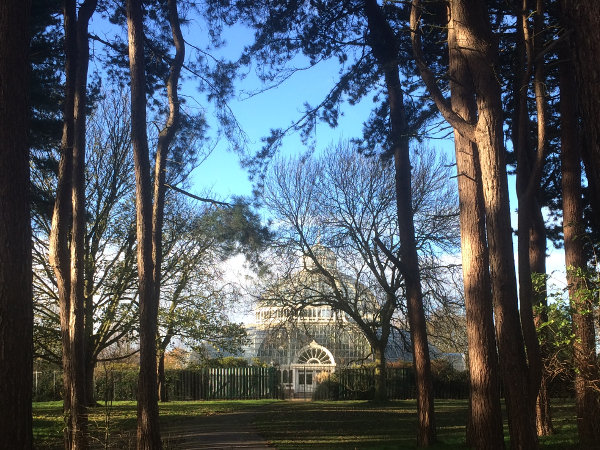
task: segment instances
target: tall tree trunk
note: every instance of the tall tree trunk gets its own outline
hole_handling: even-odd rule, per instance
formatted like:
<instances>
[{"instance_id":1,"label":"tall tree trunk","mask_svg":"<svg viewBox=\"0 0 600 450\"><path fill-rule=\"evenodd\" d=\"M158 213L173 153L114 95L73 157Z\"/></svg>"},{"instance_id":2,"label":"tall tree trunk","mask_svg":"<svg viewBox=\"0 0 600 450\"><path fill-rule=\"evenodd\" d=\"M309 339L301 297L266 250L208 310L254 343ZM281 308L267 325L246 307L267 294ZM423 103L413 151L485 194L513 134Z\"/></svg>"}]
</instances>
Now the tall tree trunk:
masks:
<instances>
[{"instance_id":1,"label":"tall tree trunk","mask_svg":"<svg viewBox=\"0 0 600 450\"><path fill-rule=\"evenodd\" d=\"M469 357L470 398L469 423L467 430L467 443L474 448L485 449L504 449L504 441L500 397L498 360L494 330L492 296L489 275L489 256L486 240L485 215L477 146L455 130L454 134L458 181L461 239L461 248ZM448 31L449 58L451 85L451 103L453 110L468 122L474 122L476 109L474 92L471 78L464 60L457 45L451 16Z\"/></svg>"},{"instance_id":2,"label":"tall tree trunk","mask_svg":"<svg viewBox=\"0 0 600 450\"><path fill-rule=\"evenodd\" d=\"M598 448L600 441L600 406L598 392L592 387L592 382L598 380L598 374L595 350L595 339L592 304L582 291L585 286L585 274L587 267L581 237L585 234L582 223L583 213L581 202L581 177L580 154L577 135L577 107L575 101L575 83L572 75L568 49L562 48L560 74L561 150L563 201L563 227L566 269L572 315L574 340L573 345L573 354L575 369L575 385L577 424L581 448Z\"/></svg>"},{"instance_id":3,"label":"tall tree trunk","mask_svg":"<svg viewBox=\"0 0 600 450\"><path fill-rule=\"evenodd\" d=\"M535 328L539 331L539 326L547 320L546 308L547 304L546 275L546 234L545 223L539 202L536 199L531 222L529 261L530 269L535 276L543 278L542 285L538 286L538 290L533 292L533 302L537 307L537 312L534 316ZM545 63L544 59L536 57L534 65L534 89L536 101L537 123L537 158L533 164L533 178L541 177L542 169L541 165L545 159L546 149L547 109L545 88L546 84ZM550 397L548 391L547 374L544 369L543 358L547 353L546 348L538 348L539 359L534 370L530 369L534 376L539 376L539 386L536 401L536 427L538 435L545 436L553 433L550 409ZM541 55L545 45L543 40L544 18L544 0L536 0L536 11L534 17L534 55ZM540 182L538 178L535 187L537 192ZM545 328L541 333L547 333Z\"/></svg>"},{"instance_id":4,"label":"tall tree trunk","mask_svg":"<svg viewBox=\"0 0 600 450\"><path fill-rule=\"evenodd\" d=\"M580 102L579 108L583 123L583 150L586 155L583 160L586 164L586 174L594 191L592 206L596 224L600 226L600 71L597 64L600 59L600 42L598 38L598 31L600 27L600 2L593 0L574 1L570 0L562 0L562 10L568 21L567 28L572 34L573 51L572 65L575 69L577 80L577 86Z\"/></svg>"},{"instance_id":5,"label":"tall tree trunk","mask_svg":"<svg viewBox=\"0 0 600 450\"><path fill-rule=\"evenodd\" d=\"M137 449L160 449L162 445L160 436L157 391L156 337L157 333L157 299L155 294L153 278L152 241L152 207L149 154L146 130L146 117L144 39L142 5L140 0L127 0L127 17L128 25L131 103L132 137L136 183L137 258L138 262L140 318L140 370L138 382L138 404Z\"/></svg>"},{"instance_id":6,"label":"tall tree trunk","mask_svg":"<svg viewBox=\"0 0 600 450\"><path fill-rule=\"evenodd\" d=\"M185 56L185 46L179 23L179 19L176 0L167 0L169 21L176 53L170 68L169 77L167 81L167 93L169 105L169 116L164 128L160 131L157 146L154 179L154 197L152 221L154 280L155 295L159 298L162 255L162 235L164 216L164 212L166 165L169 149L179 126L180 116L180 105L178 97L178 83Z\"/></svg>"},{"instance_id":7,"label":"tall tree trunk","mask_svg":"<svg viewBox=\"0 0 600 450\"><path fill-rule=\"evenodd\" d=\"M96 361L91 352L84 352L85 358L85 394L86 396L85 403L87 407L91 407L96 406L95 385L95 379L94 374L96 363Z\"/></svg>"},{"instance_id":8,"label":"tall tree trunk","mask_svg":"<svg viewBox=\"0 0 600 450\"><path fill-rule=\"evenodd\" d=\"M68 237L72 218L72 207L71 198L73 163L74 115L74 102L76 70L76 6L74 0L65 0L63 4L65 59L65 93L63 115L63 128L61 144L61 157L59 165L58 181L49 240L49 260L56 278L59 302L59 309L61 333L63 384L63 406L66 423L64 430L65 449L70 449L72 445L72 411L71 406L72 368L69 320L71 307L70 302L70 257Z\"/></svg>"},{"instance_id":9,"label":"tall tree trunk","mask_svg":"<svg viewBox=\"0 0 600 450\"><path fill-rule=\"evenodd\" d=\"M158 423L158 400L156 339L158 332L157 320L160 295L162 247L162 235L164 208L166 162L169 148L179 124L179 102L177 92L180 73L184 58L184 42L180 28L176 0L167 0L167 11L176 51L167 83L167 90L170 113L165 127L159 134L155 167L154 192L154 202L152 202L149 173L149 153L146 133L145 90L145 71L143 55L143 23L141 3L137 0L128 0L127 8L131 81L132 127L132 138L134 149L134 162L136 170L136 195L140 313L140 373L138 391L138 449L161 448L160 434Z\"/></svg>"},{"instance_id":10,"label":"tall tree trunk","mask_svg":"<svg viewBox=\"0 0 600 450\"><path fill-rule=\"evenodd\" d=\"M6 0L0 3L0 97L0 417L0 448L32 449L33 443L32 424L33 320L31 238L29 182L29 152L27 138L28 121L29 21L31 1Z\"/></svg>"},{"instance_id":11,"label":"tall tree trunk","mask_svg":"<svg viewBox=\"0 0 600 450\"><path fill-rule=\"evenodd\" d=\"M534 303L540 307L534 318L536 328L541 335L546 335L548 331L546 327L540 330L540 325L548 321L547 309L546 268L546 232L544 219L540 207L535 207L534 214L530 237L530 264L532 272L539 278L539 284L534 292ZM541 368L541 375L540 384L536 401L536 428L538 436L547 436L553 434L554 430L553 428L550 404L550 396L548 391L550 376L544 365L544 357L549 354L549 350L546 345L540 346ZM542 340L547 343L547 338Z\"/></svg>"},{"instance_id":12,"label":"tall tree trunk","mask_svg":"<svg viewBox=\"0 0 600 450\"><path fill-rule=\"evenodd\" d=\"M538 445L534 417L524 405L532 404L527 383L523 383L523 379L527 379L528 370L518 308L507 179L502 127L503 123L500 90L494 67L498 53L498 48L490 27L487 9L483 3L464 0L451 0L450 10L457 46L460 50L472 78L476 96L477 114L477 124L468 122L458 115L444 98L431 71L424 62L420 44L419 26L420 0L413 0L411 15L411 34L415 56L421 75L444 118L450 122L457 132L477 145L482 179L490 263L490 270L500 364L505 388L509 419L509 428L512 448L535 449Z\"/></svg>"},{"instance_id":13,"label":"tall tree trunk","mask_svg":"<svg viewBox=\"0 0 600 450\"><path fill-rule=\"evenodd\" d=\"M398 66L398 40L375 0L366 0L365 11L369 26L369 43L384 75L390 109L390 139L394 161L396 198L400 243L399 259L401 263L400 270L404 279L409 323L417 388L417 411L419 425L417 435L417 445L423 447L431 445L436 441L433 390L430 359L416 245L412 202L411 169L409 154L409 139Z\"/></svg>"},{"instance_id":14,"label":"tall tree trunk","mask_svg":"<svg viewBox=\"0 0 600 450\"><path fill-rule=\"evenodd\" d=\"M61 160L59 166L57 193L53 213L49 248L50 263L56 276L59 300L61 329L64 401L64 408L67 425L64 432L65 448L86 448L87 420L85 392L84 329L84 268L85 260L84 249L85 227L85 117L87 77L89 54L87 31L89 20L96 7L96 0L87 0L81 5L79 21L77 17L76 1L65 0L63 6L65 37L65 99L61 148ZM69 254L69 232L71 232L71 242Z\"/></svg>"},{"instance_id":15,"label":"tall tree trunk","mask_svg":"<svg viewBox=\"0 0 600 450\"><path fill-rule=\"evenodd\" d=\"M519 291L521 322L527 353L529 372L528 381L531 395L529 405L531 416L536 414L540 386L542 375L542 361L535 323L534 306L538 306L539 295L534 292L532 277L534 273L531 257L538 257L541 252L545 258L545 234L537 221L538 229L534 229L535 221L541 214L540 206L536 199L544 158L546 143L546 122L544 84L545 80L543 59L534 63L535 57L542 49L543 13L543 4L538 0L534 18L534 34L530 32L528 21L529 13L526 0L524 0L519 11L519 24L517 28L518 56L513 90L515 98L515 116L513 122L513 144L517 157L517 190L519 206L518 211L518 253ZM536 98L537 124L537 147L535 153L531 148L529 141L529 130L530 116L528 106L528 96L530 80L535 71L534 90ZM535 231L541 231L537 239L532 238ZM537 267L544 270L540 275L545 276L545 264Z\"/></svg>"},{"instance_id":16,"label":"tall tree trunk","mask_svg":"<svg viewBox=\"0 0 600 450\"><path fill-rule=\"evenodd\" d=\"M87 80L89 60L88 24L96 6L97 0L86 0L79 9L75 30L75 35L77 54L76 59L73 113L74 128L73 139L72 195L71 196L72 206L70 294L69 326L70 334L70 352L72 371L72 380L71 395L73 448L82 449L87 447L87 406L85 369L86 365L84 347L85 337L84 326L85 312L84 308L85 290L84 274L85 260L85 235L86 231L85 210L85 162L86 128Z\"/></svg>"},{"instance_id":17,"label":"tall tree trunk","mask_svg":"<svg viewBox=\"0 0 600 450\"><path fill-rule=\"evenodd\" d=\"M468 64L477 96L478 121L475 130L475 141L478 147L483 189L490 260L490 271L495 313L500 365L502 371L509 417L509 428L512 448L533 449L538 447L534 417L522 404L531 405L529 388L523 381L528 372L518 308L507 179L502 127L502 108L500 90L494 70L494 64L499 51L493 41L486 10L483 4L459 0L451 1L451 11L457 34L457 41Z\"/></svg>"},{"instance_id":18,"label":"tall tree trunk","mask_svg":"<svg viewBox=\"0 0 600 450\"><path fill-rule=\"evenodd\" d=\"M180 106L178 96L178 83L185 56L185 46L180 27L176 0L168 0L167 4L169 21L176 53L170 68L169 77L167 81L167 93L169 105L169 116L164 128L160 131L157 147L154 178L154 198L152 220L152 238L153 278L156 301L157 315L160 298L162 251L162 236L164 217L166 165L169 149L179 126L180 116ZM159 350L158 383L158 397L161 402L167 401L167 394L164 369L164 354L172 337L166 336Z\"/></svg>"}]
</instances>

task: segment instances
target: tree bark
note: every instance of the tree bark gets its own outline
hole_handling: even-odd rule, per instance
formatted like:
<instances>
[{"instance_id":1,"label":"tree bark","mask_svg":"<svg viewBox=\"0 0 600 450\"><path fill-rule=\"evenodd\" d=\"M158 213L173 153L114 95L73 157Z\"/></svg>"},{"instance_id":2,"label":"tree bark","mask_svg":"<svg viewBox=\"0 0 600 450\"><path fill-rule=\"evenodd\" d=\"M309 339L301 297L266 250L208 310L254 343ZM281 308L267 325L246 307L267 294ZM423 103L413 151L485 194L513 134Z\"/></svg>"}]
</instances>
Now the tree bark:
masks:
<instances>
[{"instance_id":1,"label":"tree bark","mask_svg":"<svg viewBox=\"0 0 600 450\"><path fill-rule=\"evenodd\" d=\"M75 63L75 76L73 110L73 159L72 192L71 196L72 208L70 287L70 308L69 312L70 352L72 371L72 384L70 392L71 396L73 449L87 448L87 407L85 367L85 332L84 328L85 312L85 282L84 278L85 256L86 212L85 201L85 170L87 79L89 59L88 23L96 7L97 0L87 0L80 6L75 27L76 54Z\"/></svg>"},{"instance_id":2,"label":"tree bark","mask_svg":"<svg viewBox=\"0 0 600 450\"><path fill-rule=\"evenodd\" d=\"M375 393L374 397L375 401L382 402L388 400L387 390L386 371L385 345L380 344L373 348L374 353L375 371Z\"/></svg>"},{"instance_id":3,"label":"tree bark","mask_svg":"<svg viewBox=\"0 0 600 450\"><path fill-rule=\"evenodd\" d=\"M157 373L156 350L157 320L156 313L158 306L153 283L152 238L152 207L149 154L146 130L146 112L143 14L141 0L127 0L127 18L128 26L131 102L132 138L136 184L137 259L138 263L140 322L140 370L138 382L138 404L137 449L158 449L162 447L160 435L157 390Z\"/></svg>"},{"instance_id":4,"label":"tree bark","mask_svg":"<svg viewBox=\"0 0 600 450\"><path fill-rule=\"evenodd\" d=\"M475 140L478 146L485 208L490 261L490 269L500 361L505 388L512 448L533 449L538 447L534 418L522 404L532 404L527 384L522 382L528 372L517 302L517 296L505 156L502 127L502 108L500 90L494 70L494 65L498 52L492 36L485 7L479 3L456 0L451 3L451 12L454 18L458 45L462 50L472 76L477 97L478 120L475 129Z\"/></svg>"},{"instance_id":5,"label":"tree bark","mask_svg":"<svg viewBox=\"0 0 600 450\"><path fill-rule=\"evenodd\" d=\"M85 394L86 396L85 403L87 407L91 407L96 406L95 385L95 379L94 374L96 363L96 359L90 354L86 350L85 355Z\"/></svg>"},{"instance_id":6,"label":"tree bark","mask_svg":"<svg viewBox=\"0 0 600 450\"><path fill-rule=\"evenodd\" d=\"M515 99L515 116L513 122L513 145L517 158L518 230L518 253L519 291L521 322L527 353L529 372L528 381L531 394L529 408L532 415L536 415L542 372L542 362L536 327L539 318L534 317L534 306L539 306L540 296L534 292L532 277L536 271L532 264L536 262L539 275L545 276L545 264L538 262L541 253L545 259L546 246L543 219L540 225L541 208L536 200L546 148L546 113L544 87L545 79L543 58L534 63L535 57L542 49L543 9L542 1L538 1L534 17L534 33L530 33L528 21L529 11L525 0L518 14L520 24L517 28L517 44L519 48L513 88ZM528 106L528 93L532 74L536 101L537 125L537 147L534 152L529 142L529 131L530 116Z\"/></svg>"},{"instance_id":7,"label":"tree bark","mask_svg":"<svg viewBox=\"0 0 600 450\"><path fill-rule=\"evenodd\" d=\"M538 312L534 316L535 328L539 331L540 325L548 320L546 309L547 305L546 274L546 232L545 223L539 202L537 200L533 211L530 233L530 241L529 260L530 268L533 273L543 277L543 284L538 291L533 293L534 304L538 306ZM534 164L533 177L541 176L542 169L540 163L545 160L545 156L547 152L546 133L547 125L546 112L547 106L545 88L546 83L545 64L544 59L536 59L534 66L534 90L536 99L537 125L538 158ZM550 404L550 396L548 392L548 374L544 367L544 357L548 352L546 348L539 347L539 360L535 363L539 365L539 386L536 401L536 428L538 436L546 436L553 433ZM544 0L537 0L534 18L534 55L541 55L545 45L542 39L544 24ZM540 181L536 181L536 190L539 189ZM540 332L547 335L547 328ZM537 165L540 173L536 173Z\"/></svg>"},{"instance_id":8,"label":"tree bark","mask_svg":"<svg viewBox=\"0 0 600 450\"><path fill-rule=\"evenodd\" d=\"M598 393L591 383L598 380L598 373L595 349L595 339L592 304L582 291L585 286L585 272L587 267L581 238L584 234L583 223L583 211L581 201L581 162L577 132L577 111L575 89L575 81L572 76L572 65L568 49L563 48L561 53L560 78L561 146L562 179L563 199L563 227L566 269L573 324L573 355L575 370L575 387L578 434L581 448L597 448L600 444L600 406Z\"/></svg>"},{"instance_id":9,"label":"tree bark","mask_svg":"<svg viewBox=\"0 0 600 450\"><path fill-rule=\"evenodd\" d=\"M436 442L432 375L420 278L420 274L416 244L412 203L411 170L409 154L409 139L398 66L398 45L397 38L383 14L380 7L375 0L366 0L365 11L369 26L369 42L379 66L384 74L390 110L390 138L394 160L397 215L400 241L399 259L401 263L400 270L404 279L409 323L417 388L417 411L419 424L417 436L417 445L424 448Z\"/></svg>"},{"instance_id":10,"label":"tree bark","mask_svg":"<svg viewBox=\"0 0 600 450\"><path fill-rule=\"evenodd\" d=\"M583 123L583 137L582 148L586 156L584 160L586 164L586 174L589 180L589 184L594 190L592 205L596 224L600 226L600 71L598 64L600 57L600 43L598 39L598 31L600 27L600 2L592 0L573 1L562 0L562 10L568 22L566 29L572 33L573 54L572 65L575 69L580 110Z\"/></svg>"},{"instance_id":11,"label":"tree bark","mask_svg":"<svg viewBox=\"0 0 600 450\"><path fill-rule=\"evenodd\" d=\"M0 93L0 437L0 448L32 449L33 443L32 424L33 324L32 277L29 177L29 151L27 137L28 121L29 19L31 7L31 1L7 0L0 4Z\"/></svg>"},{"instance_id":12,"label":"tree bark","mask_svg":"<svg viewBox=\"0 0 600 450\"><path fill-rule=\"evenodd\" d=\"M160 298L162 255L162 238L164 215L166 165L169 149L179 126L180 118L180 106L178 96L178 83L185 56L185 45L180 26L176 0L168 0L167 4L169 21L176 51L167 82L167 93L169 105L169 116L165 125L159 134L156 156L154 180L154 197L152 221L153 267L153 278L157 309L155 314L158 314L158 306ZM158 395L159 401L164 402L168 401L164 365L165 350L171 339L168 335L159 349L158 372Z\"/></svg>"},{"instance_id":13,"label":"tree bark","mask_svg":"<svg viewBox=\"0 0 600 450\"><path fill-rule=\"evenodd\" d=\"M169 116L164 128L160 131L157 146L154 179L154 195L152 221L152 233L154 274L153 272L155 293L156 299L160 298L160 284L162 256L162 236L164 216L166 165L169 149L179 126L180 114L180 107L177 90L181 70L185 56L185 49L184 40L180 28L176 0L167 0L169 22L171 27L176 53L170 68L169 77L167 81L167 93L169 105Z\"/></svg>"},{"instance_id":14,"label":"tree bark","mask_svg":"<svg viewBox=\"0 0 600 450\"><path fill-rule=\"evenodd\" d=\"M166 385L165 364L165 350L161 347L158 352L158 388L158 400L161 402L168 402L168 390Z\"/></svg>"},{"instance_id":15,"label":"tree bark","mask_svg":"<svg viewBox=\"0 0 600 450\"><path fill-rule=\"evenodd\" d=\"M481 178L478 162L478 151L476 145L455 130L454 134L457 169L460 214L461 248L469 358L470 397L469 422L467 429L467 444L473 448L504 449L504 441L499 387L498 360L494 330L492 297L489 273L489 255L486 241L485 216ZM468 122L474 122L476 112L475 95L470 74L457 44L451 16L448 31L451 98L451 104L454 111Z\"/></svg>"},{"instance_id":16,"label":"tree bark","mask_svg":"<svg viewBox=\"0 0 600 450\"><path fill-rule=\"evenodd\" d=\"M55 275L58 293L61 334L63 382L63 408L65 416L64 440L66 449L70 449L72 444L71 394L72 376L69 320L71 307L70 302L70 256L68 239L72 217L71 191L72 187L74 123L74 101L76 70L76 56L77 52L75 35L76 13L76 8L74 0L65 0L63 6L65 58L65 91L63 115L63 127L61 145L61 156L59 166L57 191L53 211L51 230L49 238L49 261Z\"/></svg>"},{"instance_id":17,"label":"tree bark","mask_svg":"<svg viewBox=\"0 0 600 450\"><path fill-rule=\"evenodd\" d=\"M543 284L537 288L541 290L534 292L534 302L541 307L538 312L534 317L536 329L543 335L547 335L547 328L539 329L540 325L548 321L547 309L546 268L546 233L545 222L540 208L536 208L530 235L530 264L532 272L543 276ZM549 349L544 345L540 346L541 368L541 375L540 384L536 401L536 428L538 436L547 436L554 433L552 422L550 403L551 399L548 390L548 383L550 379L550 375L546 369L544 363L545 356L549 354ZM545 343L549 339L543 339Z\"/></svg>"},{"instance_id":18,"label":"tree bark","mask_svg":"<svg viewBox=\"0 0 600 450\"><path fill-rule=\"evenodd\" d=\"M512 448L533 449L538 447L534 416L522 404L531 405L530 394L527 384L522 381L528 377L528 370L518 308L507 179L502 127L503 123L500 89L494 67L498 53L498 48L491 30L487 9L483 3L464 0L451 0L450 9L457 45L460 49L472 78L476 96L477 114L477 124L467 122L457 114L443 97L433 74L425 64L421 50L419 31L419 0L413 0L411 15L411 34L415 56L421 75L444 118L463 136L476 144L479 152L479 163L481 171L490 261L490 273L494 303L495 321L500 364L505 388Z\"/></svg>"}]
</instances>

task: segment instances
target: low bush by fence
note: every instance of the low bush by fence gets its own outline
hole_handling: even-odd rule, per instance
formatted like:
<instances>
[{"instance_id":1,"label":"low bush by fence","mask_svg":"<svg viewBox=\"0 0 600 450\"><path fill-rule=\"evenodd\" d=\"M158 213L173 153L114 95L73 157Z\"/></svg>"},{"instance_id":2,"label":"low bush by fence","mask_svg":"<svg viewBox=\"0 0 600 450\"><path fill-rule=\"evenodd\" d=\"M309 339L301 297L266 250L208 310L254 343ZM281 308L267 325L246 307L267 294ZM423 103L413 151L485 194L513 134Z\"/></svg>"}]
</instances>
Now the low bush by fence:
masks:
<instances>
[{"instance_id":1,"label":"low bush by fence","mask_svg":"<svg viewBox=\"0 0 600 450\"><path fill-rule=\"evenodd\" d=\"M314 392L313 399L345 400L356 399L374 399L375 368L350 368L338 370L320 384ZM416 386L413 368L391 368L386 369L386 386L389 399L407 399L416 397ZM455 399L468 398L468 380L465 372L455 372L451 374L434 374L434 397L442 399Z\"/></svg>"}]
</instances>

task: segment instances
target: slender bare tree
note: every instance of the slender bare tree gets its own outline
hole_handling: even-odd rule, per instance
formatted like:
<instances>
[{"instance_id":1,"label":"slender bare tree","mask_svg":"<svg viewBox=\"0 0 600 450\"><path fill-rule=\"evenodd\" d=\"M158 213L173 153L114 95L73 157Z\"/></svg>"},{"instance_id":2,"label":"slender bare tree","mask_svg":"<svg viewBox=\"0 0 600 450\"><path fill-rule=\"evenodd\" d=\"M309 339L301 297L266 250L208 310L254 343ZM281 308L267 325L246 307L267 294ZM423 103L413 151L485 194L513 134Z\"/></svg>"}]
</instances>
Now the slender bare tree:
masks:
<instances>
[{"instance_id":1,"label":"slender bare tree","mask_svg":"<svg viewBox=\"0 0 600 450\"><path fill-rule=\"evenodd\" d=\"M303 158L277 162L266 179L264 197L266 205L282 223L279 245L304 254L306 276L297 276L293 271L279 291L270 286L269 294L279 305L301 314L303 308L320 305L329 305L336 311L346 313L370 343L376 367L375 397L379 400L386 399L386 348L393 329L399 322L399 316L407 317L407 288L397 255L399 245L393 164L359 155L353 147L340 144L319 159ZM456 199L449 186L447 169L431 150L421 149L412 175L415 194L411 208L415 215L416 229L415 240L420 250L419 261L423 266L424 283L434 279L443 280L445 267L435 256L435 252L451 251L457 243ZM431 294L428 298L431 310L438 304ZM441 290L430 282L428 291Z\"/></svg>"},{"instance_id":2,"label":"slender bare tree","mask_svg":"<svg viewBox=\"0 0 600 450\"><path fill-rule=\"evenodd\" d=\"M436 442L436 435L432 377L422 292L415 237L414 221L412 207L411 168L409 146L409 135L402 86L400 80L398 54L399 54L398 39L376 0L365 0L364 9L368 25L368 42L384 76L388 99L390 124L389 139L391 147L388 151L394 157L395 177L395 186L400 243L398 259L401 264L398 269L402 272L406 286L407 303L417 387L417 412L419 419L419 426L417 434L417 442L419 446L428 446Z\"/></svg>"}]
</instances>

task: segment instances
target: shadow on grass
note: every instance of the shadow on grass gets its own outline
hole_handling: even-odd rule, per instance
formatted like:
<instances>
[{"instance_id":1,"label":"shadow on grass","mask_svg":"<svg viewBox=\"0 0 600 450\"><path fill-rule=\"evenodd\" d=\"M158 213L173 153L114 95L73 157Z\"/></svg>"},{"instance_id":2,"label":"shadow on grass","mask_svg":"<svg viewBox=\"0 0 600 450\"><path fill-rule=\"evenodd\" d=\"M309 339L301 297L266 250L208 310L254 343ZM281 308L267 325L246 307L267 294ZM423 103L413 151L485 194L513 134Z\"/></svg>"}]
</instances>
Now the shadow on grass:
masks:
<instances>
[{"instance_id":1,"label":"shadow on grass","mask_svg":"<svg viewBox=\"0 0 600 450\"><path fill-rule=\"evenodd\" d=\"M417 423L415 411L416 407L415 401L395 401L387 403L376 403L363 401L323 402L285 402L269 405L256 415L255 424L257 430L279 449L304 449L309 448L334 449L383 449L416 448L416 435ZM464 448L464 425L466 418L466 402L454 401L446 405L436 404L436 419L438 430L439 443L430 448Z\"/></svg>"},{"instance_id":2,"label":"shadow on grass","mask_svg":"<svg viewBox=\"0 0 600 450\"><path fill-rule=\"evenodd\" d=\"M159 405L161 434L165 443L165 448L174 449L179 447L172 444L193 433L204 425L208 416L215 416L253 410L272 402L273 400L249 401L199 401L162 403ZM137 406L136 402L119 401L112 404L93 407L88 409L88 418L89 444L91 449L124 449L135 448L137 420ZM45 402L33 404L34 420L34 449L63 449L63 432L64 422L62 408L62 402Z\"/></svg>"},{"instance_id":3,"label":"shadow on grass","mask_svg":"<svg viewBox=\"0 0 600 450\"><path fill-rule=\"evenodd\" d=\"M256 415L254 424L258 431L277 448L281 450L314 448L319 449L405 449L416 448L416 435L417 429L416 404L414 400L379 403L362 401L336 402L282 402L269 405ZM438 442L429 448L436 449L465 449L465 426L467 418L467 400L462 400L436 401L436 421ZM540 438L541 448L554 449L563 449L576 448L574 441L576 433L574 426L572 403L566 403L555 408L556 435ZM508 432L505 425L506 444L509 449Z\"/></svg>"},{"instance_id":4,"label":"shadow on grass","mask_svg":"<svg viewBox=\"0 0 600 450\"><path fill-rule=\"evenodd\" d=\"M255 430L263 436L275 447L282 450L295 449L405 449L416 448L416 434L417 428L416 401L410 400L375 403L366 401L312 402L263 401L201 401L164 403L160 405L160 422L161 432L167 448L179 448L180 444L191 440L198 442L203 439L199 434L219 416L230 416L224 423L236 427L235 417L242 415L252 422ZM89 409L91 448L108 448L119 449L134 448L136 429L136 402L116 402L110 407L97 407ZM467 400L438 400L436 404L436 419L438 442L431 449L464 449L467 408ZM34 404L34 431L35 449L62 449L62 431L63 427L62 404ZM573 402L554 399L552 403L553 420L556 432L553 436L540 438L541 449L575 449L577 434ZM506 448L510 448L508 444L507 429L505 424Z\"/></svg>"}]
</instances>

